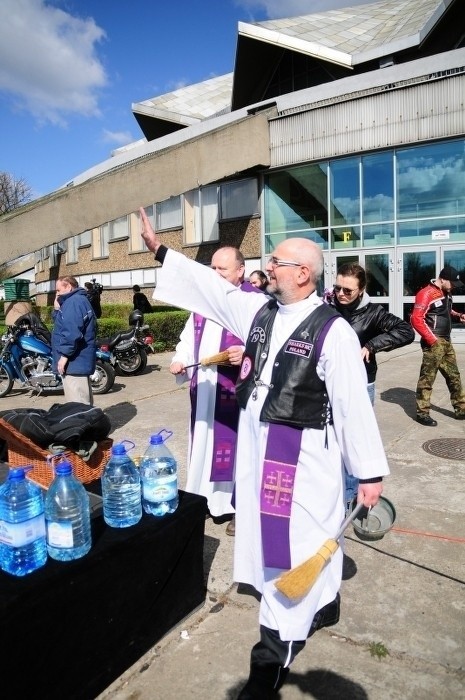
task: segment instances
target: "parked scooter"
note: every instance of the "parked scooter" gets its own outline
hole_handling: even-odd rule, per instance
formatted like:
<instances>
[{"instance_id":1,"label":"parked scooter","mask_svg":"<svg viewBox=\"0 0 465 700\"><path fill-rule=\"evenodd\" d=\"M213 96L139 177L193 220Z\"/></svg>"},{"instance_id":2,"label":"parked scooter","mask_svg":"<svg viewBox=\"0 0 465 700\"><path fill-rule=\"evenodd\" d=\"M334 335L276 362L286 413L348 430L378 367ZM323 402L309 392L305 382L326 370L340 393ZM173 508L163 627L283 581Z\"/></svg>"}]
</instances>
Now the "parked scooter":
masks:
<instances>
[{"instance_id":1,"label":"parked scooter","mask_svg":"<svg viewBox=\"0 0 465 700\"><path fill-rule=\"evenodd\" d=\"M113 364L119 374L128 376L140 374L145 370L147 363L147 353L153 350L152 346L153 340L149 326L143 324L144 318L142 312L138 310L133 310L129 316L129 325L132 327L127 331L118 333L114 336L97 339L97 343L102 350L107 350L112 354Z\"/></svg>"},{"instance_id":2,"label":"parked scooter","mask_svg":"<svg viewBox=\"0 0 465 700\"><path fill-rule=\"evenodd\" d=\"M16 381L22 388L35 390L39 395L44 389L51 390L62 390L62 381L61 376L52 371L52 357L50 333L37 316L31 313L20 317L15 324L9 327L1 339L3 346L0 352L0 398L6 396L12 389ZM114 384L115 376L115 371L111 363L111 354L97 347L96 352L96 368L94 374L90 377L93 394L101 394L108 393Z\"/></svg>"}]
</instances>

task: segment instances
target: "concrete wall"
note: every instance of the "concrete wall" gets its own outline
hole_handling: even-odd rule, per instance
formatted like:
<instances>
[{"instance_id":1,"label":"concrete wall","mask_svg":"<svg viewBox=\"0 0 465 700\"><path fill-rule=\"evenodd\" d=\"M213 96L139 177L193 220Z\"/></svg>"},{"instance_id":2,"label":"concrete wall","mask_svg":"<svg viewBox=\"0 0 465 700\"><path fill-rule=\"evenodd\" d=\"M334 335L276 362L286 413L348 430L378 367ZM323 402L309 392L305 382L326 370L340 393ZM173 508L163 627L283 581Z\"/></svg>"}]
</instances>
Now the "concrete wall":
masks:
<instances>
[{"instance_id":1,"label":"concrete wall","mask_svg":"<svg viewBox=\"0 0 465 700\"><path fill-rule=\"evenodd\" d=\"M78 185L65 188L29 204L4 217L0 223L0 235L3 243L0 252L0 263L7 261L93 228L150 204L181 194L189 190L260 166L267 167L270 161L268 120L265 114L249 116L163 151L150 153Z\"/></svg>"}]
</instances>

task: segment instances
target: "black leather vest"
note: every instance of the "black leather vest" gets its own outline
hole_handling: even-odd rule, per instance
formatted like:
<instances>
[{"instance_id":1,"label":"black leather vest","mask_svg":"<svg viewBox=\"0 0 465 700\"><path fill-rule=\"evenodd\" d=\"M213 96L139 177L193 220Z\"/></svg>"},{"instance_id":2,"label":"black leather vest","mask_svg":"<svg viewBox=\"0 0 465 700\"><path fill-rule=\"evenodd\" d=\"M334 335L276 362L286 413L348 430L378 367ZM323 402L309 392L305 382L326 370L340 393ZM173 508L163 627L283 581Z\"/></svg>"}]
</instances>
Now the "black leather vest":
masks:
<instances>
[{"instance_id":1,"label":"black leather vest","mask_svg":"<svg viewBox=\"0 0 465 700\"><path fill-rule=\"evenodd\" d=\"M267 397L262 408L260 419L266 422L287 424L295 427L324 429L325 425L332 422L331 411L324 381L317 376L316 368L324 338L330 325L340 314L328 305L322 304L313 311L292 333L290 337L276 355ZM260 381L260 374L268 356L272 329L278 307L275 300L271 300L258 313L255 318L247 341L238 382L236 386L236 397L240 407L244 408Z\"/></svg>"}]
</instances>

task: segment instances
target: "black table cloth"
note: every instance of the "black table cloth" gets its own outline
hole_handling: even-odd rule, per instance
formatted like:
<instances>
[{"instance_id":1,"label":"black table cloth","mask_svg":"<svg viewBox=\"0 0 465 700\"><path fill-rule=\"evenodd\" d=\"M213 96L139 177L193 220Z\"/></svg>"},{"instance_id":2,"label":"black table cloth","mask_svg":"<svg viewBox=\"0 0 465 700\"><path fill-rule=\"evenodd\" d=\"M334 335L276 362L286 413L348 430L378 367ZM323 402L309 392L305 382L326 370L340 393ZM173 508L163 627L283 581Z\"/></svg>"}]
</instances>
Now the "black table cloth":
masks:
<instances>
[{"instance_id":1,"label":"black table cloth","mask_svg":"<svg viewBox=\"0 0 465 700\"><path fill-rule=\"evenodd\" d=\"M0 664L4 686L12 688L16 697L42 697L46 700L91 700L141 657L175 625L204 602L203 547L206 507L206 498L180 491L180 502L176 513L159 518L144 514L140 523L130 528L114 529L106 526L100 514L92 519L93 547L86 556L73 562L56 562L50 558L44 567L25 577L15 577L0 571Z\"/></svg>"}]
</instances>

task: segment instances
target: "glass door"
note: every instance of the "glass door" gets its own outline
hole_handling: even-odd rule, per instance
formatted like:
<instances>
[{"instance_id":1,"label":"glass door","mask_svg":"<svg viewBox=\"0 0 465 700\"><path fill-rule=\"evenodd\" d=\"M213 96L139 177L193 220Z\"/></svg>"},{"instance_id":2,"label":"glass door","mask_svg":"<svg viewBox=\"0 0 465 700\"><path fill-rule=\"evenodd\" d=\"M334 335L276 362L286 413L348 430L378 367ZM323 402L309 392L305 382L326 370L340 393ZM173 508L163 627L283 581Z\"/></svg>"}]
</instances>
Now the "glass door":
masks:
<instances>
[{"instance_id":1,"label":"glass door","mask_svg":"<svg viewBox=\"0 0 465 700\"><path fill-rule=\"evenodd\" d=\"M367 277L367 290L372 302L382 303L388 310L393 302L392 294L395 287L393 277L393 251L379 250L370 249L370 251L365 251L332 253L331 261L325 268L327 274L326 283L330 288L335 283L337 272L341 265L345 263L357 263L364 267Z\"/></svg>"},{"instance_id":2,"label":"glass door","mask_svg":"<svg viewBox=\"0 0 465 700\"><path fill-rule=\"evenodd\" d=\"M397 295L401 300L399 311L393 311L408 321L414 304L416 293L431 280L437 278L442 268L447 265L455 267L461 276L465 281L465 246L448 247L444 246L438 246L431 248L398 249L398 254L396 260L396 281ZM452 331L452 342L465 343L465 325L454 321ZM458 311L465 312L465 288L453 292L454 303L453 308Z\"/></svg>"}]
</instances>

